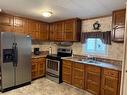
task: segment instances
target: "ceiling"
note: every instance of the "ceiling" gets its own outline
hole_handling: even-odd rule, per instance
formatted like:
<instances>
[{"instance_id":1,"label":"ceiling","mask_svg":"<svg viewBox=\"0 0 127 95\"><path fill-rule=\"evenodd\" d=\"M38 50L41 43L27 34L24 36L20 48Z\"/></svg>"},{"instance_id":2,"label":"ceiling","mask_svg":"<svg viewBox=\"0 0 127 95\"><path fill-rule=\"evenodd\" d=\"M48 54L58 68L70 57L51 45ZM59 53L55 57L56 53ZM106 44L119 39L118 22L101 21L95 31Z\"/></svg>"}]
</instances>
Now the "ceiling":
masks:
<instances>
[{"instance_id":1,"label":"ceiling","mask_svg":"<svg viewBox=\"0 0 127 95\"><path fill-rule=\"evenodd\" d=\"M50 22L65 19L78 17L83 19L88 18L94 17L107 15L111 15L112 11L115 10L125 8L125 3L127 0L0 0L0 8L4 10L5 12L18 15L36 19L48 22ZM43 17L41 13L42 11L46 11L49 10L53 11L53 13L52 17L48 18Z\"/></svg>"}]
</instances>

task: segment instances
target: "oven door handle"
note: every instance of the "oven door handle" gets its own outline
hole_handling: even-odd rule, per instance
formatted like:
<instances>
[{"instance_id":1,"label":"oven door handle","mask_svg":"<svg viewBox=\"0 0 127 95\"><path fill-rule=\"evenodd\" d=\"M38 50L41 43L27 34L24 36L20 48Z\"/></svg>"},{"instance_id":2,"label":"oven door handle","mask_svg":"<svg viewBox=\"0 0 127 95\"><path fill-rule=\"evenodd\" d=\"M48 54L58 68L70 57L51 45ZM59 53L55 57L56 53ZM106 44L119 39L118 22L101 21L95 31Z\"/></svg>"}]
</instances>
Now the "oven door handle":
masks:
<instances>
[{"instance_id":1,"label":"oven door handle","mask_svg":"<svg viewBox=\"0 0 127 95\"><path fill-rule=\"evenodd\" d=\"M61 61L52 59L47 58L46 61L51 61L59 63Z\"/></svg>"},{"instance_id":2,"label":"oven door handle","mask_svg":"<svg viewBox=\"0 0 127 95\"><path fill-rule=\"evenodd\" d=\"M48 75L52 77L59 78L59 76L57 75L55 75L51 73L47 72L47 76Z\"/></svg>"}]
</instances>

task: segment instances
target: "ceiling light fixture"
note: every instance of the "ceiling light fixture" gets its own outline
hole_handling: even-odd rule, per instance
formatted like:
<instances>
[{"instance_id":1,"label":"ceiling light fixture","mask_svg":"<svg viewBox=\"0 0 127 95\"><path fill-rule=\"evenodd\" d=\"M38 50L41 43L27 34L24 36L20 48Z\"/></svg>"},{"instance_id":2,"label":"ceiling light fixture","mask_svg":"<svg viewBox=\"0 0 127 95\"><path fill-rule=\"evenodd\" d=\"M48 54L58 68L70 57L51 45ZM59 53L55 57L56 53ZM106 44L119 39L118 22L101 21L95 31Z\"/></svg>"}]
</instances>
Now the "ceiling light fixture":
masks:
<instances>
[{"instance_id":1,"label":"ceiling light fixture","mask_svg":"<svg viewBox=\"0 0 127 95\"><path fill-rule=\"evenodd\" d=\"M2 9L0 9L0 12L2 12Z\"/></svg>"},{"instance_id":2,"label":"ceiling light fixture","mask_svg":"<svg viewBox=\"0 0 127 95\"><path fill-rule=\"evenodd\" d=\"M41 13L43 14L42 15L45 17L51 17L53 13L50 11L45 11Z\"/></svg>"}]
</instances>

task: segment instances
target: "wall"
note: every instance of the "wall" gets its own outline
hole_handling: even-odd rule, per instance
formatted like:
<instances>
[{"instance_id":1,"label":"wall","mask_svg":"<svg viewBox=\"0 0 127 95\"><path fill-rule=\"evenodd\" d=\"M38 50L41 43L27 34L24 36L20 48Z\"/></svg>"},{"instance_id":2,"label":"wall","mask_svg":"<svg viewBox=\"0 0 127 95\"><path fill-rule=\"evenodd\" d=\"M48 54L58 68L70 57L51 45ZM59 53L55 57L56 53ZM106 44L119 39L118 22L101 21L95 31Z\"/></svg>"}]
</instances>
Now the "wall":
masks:
<instances>
[{"instance_id":1,"label":"wall","mask_svg":"<svg viewBox=\"0 0 127 95\"><path fill-rule=\"evenodd\" d=\"M86 20L82 21L82 32L90 32L94 31L93 32L96 30L93 30L93 24L97 21L101 24L100 30L98 30L103 32L106 31L111 31L112 29L112 17L110 16L108 17L106 17L94 19ZM108 48L108 53L106 56L102 56L100 57L104 57L112 59L122 60L123 52L123 43L116 43L112 42L112 44L107 46ZM83 44L79 43L74 43L72 47L75 54L85 55L85 50L84 52Z\"/></svg>"},{"instance_id":2,"label":"wall","mask_svg":"<svg viewBox=\"0 0 127 95\"><path fill-rule=\"evenodd\" d=\"M112 17L110 16L108 17L106 17L95 19L86 20L82 21L82 32L89 32L94 31L93 29L93 25L96 21L100 21L99 22L101 25L101 27L99 31L111 31L112 27ZM108 52L107 56L102 56L100 57L104 57L112 59L122 60L123 52L123 43L116 43L112 42L112 45L108 45L107 48L108 46ZM52 47L53 51L53 53L56 53L56 51L59 46L58 47L55 43L51 42L44 42L40 44L41 45L37 44L32 46L32 48L36 47L40 47L41 50L49 50L50 47ZM73 53L76 54L81 55L85 55L85 50L84 52L83 44L79 43L80 42L76 42L70 47L73 49Z\"/></svg>"}]
</instances>

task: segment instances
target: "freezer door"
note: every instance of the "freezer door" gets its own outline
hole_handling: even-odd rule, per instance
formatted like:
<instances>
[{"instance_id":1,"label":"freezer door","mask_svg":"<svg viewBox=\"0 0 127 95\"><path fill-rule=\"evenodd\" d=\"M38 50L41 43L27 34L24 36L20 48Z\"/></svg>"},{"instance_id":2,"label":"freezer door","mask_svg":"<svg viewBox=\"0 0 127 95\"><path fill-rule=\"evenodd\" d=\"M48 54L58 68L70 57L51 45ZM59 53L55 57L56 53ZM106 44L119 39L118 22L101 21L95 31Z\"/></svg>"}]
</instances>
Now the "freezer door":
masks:
<instances>
[{"instance_id":1,"label":"freezer door","mask_svg":"<svg viewBox=\"0 0 127 95\"><path fill-rule=\"evenodd\" d=\"M1 67L2 81L1 80L2 89L3 91L3 89L11 87L15 85L14 71L12 59L11 56L12 58L11 54L12 46L14 42L14 33L8 32L1 32L1 36L0 34L1 38Z\"/></svg>"},{"instance_id":2,"label":"freezer door","mask_svg":"<svg viewBox=\"0 0 127 95\"><path fill-rule=\"evenodd\" d=\"M19 85L24 83L32 81L31 80L31 51L32 53L31 48L31 38L24 35L19 34L15 34L15 41L17 44L18 55L17 58L18 58L16 70L16 85Z\"/></svg>"}]
</instances>

